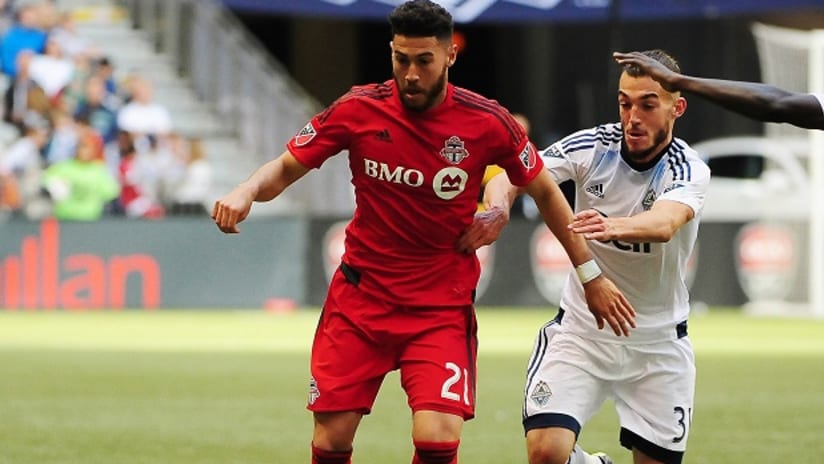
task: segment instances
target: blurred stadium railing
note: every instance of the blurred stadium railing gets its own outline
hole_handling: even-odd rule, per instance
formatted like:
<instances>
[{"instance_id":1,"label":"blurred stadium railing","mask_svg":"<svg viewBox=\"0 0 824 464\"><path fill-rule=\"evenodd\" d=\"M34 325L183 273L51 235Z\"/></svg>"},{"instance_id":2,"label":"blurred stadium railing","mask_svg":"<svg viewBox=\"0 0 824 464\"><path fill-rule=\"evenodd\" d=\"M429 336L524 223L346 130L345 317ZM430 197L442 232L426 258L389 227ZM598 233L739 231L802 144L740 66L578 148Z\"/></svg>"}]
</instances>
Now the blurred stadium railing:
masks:
<instances>
[{"instance_id":1,"label":"blurred stadium railing","mask_svg":"<svg viewBox=\"0 0 824 464\"><path fill-rule=\"evenodd\" d=\"M125 71L136 68L150 77L155 85L157 100L169 107L176 129L183 133L202 138L215 173L215 197L219 196L247 177L255 168L281 153L285 143L321 108L318 102L296 83L290 75L218 0L75 0L97 8L118 8L126 12L124 20L88 21L81 31L93 39ZM253 215L345 215L352 211L354 202L344 157L337 157L296 185L276 201L253 207Z\"/></svg>"}]
</instances>

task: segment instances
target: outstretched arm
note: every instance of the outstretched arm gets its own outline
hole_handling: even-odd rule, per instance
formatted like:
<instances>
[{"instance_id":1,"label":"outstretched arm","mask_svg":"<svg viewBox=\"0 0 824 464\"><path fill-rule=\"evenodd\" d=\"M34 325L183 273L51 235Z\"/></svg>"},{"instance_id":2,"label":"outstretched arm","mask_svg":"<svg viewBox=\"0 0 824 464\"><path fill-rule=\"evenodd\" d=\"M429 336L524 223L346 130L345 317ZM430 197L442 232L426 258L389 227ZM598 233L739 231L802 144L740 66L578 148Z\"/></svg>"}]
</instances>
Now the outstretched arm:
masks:
<instances>
[{"instance_id":1,"label":"outstretched arm","mask_svg":"<svg viewBox=\"0 0 824 464\"><path fill-rule=\"evenodd\" d=\"M674 72L655 60L637 52L622 53L614 51L613 56L618 64L637 66L646 74L661 83L662 87L670 91L682 91L701 96L730 110L754 119L767 122L782 122L809 129L824 129L824 111L818 99L812 94L793 92L763 83L694 77Z\"/></svg>"},{"instance_id":2,"label":"outstretched arm","mask_svg":"<svg viewBox=\"0 0 824 464\"><path fill-rule=\"evenodd\" d=\"M650 210L628 217L605 217L595 210L591 209L579 212L575 216L569 227L572 232L583 235L588 240L604 241L619 240L632 243L647 242L659 243L670 241L679 228L694 218L694 212L691 207L679 202L670 200L663 200L654 203Z\"/></svg>"},{"instance_id":3,"label":"outstretched arm","mask_svg":"<svg viewBox=\"0 0 824 464\"><path fill-rule=\"evenodd\" d=\"M307 173L308 169L297 161L289 151L285 151L277 158L265 164L259 168L245 181L237 186L229 193L216 201L211 215L218 227L225 233L239 233L237 225L247 217L254 201L263 202L272 200L285 190L289 186Z\"/></svg>"},{"instance_id":4,"label":"outstretched arm","mask_svg":"<svg viewBox=\"0 0 824 464\"><path fill-rule=\"evenodd\" d=\"M601 274L584 237L572 230L569 226L573 219L573 213L563 193L548 171L544 170L526 186L526 191L535 201L546 224L562 245L576 269L583 285L589 310L594 316L599 330L608 324L616 335L629 335L630 328L635 327L635 312L631 305L614 283Z\"/></svg>"}]
</instances>

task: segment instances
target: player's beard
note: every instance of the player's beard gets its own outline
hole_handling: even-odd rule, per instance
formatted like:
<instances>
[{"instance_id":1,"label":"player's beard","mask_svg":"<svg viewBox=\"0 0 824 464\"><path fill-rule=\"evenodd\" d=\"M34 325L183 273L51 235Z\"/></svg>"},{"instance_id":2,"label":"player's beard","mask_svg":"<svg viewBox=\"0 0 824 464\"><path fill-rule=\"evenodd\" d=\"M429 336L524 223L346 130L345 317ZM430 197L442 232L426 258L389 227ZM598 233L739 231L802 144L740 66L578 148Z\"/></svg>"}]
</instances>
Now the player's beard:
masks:
<instances>
[{"instance_id":1,"label":"player's beard","mask_svg":"<svg viewBox=\"0 0 824 464\"><path fill-rule=\"evenodd\" d=\"M444 65L442 72L431 89L427 91L413 86L417 90L423 90L424 98L423 102L419 104L414 104L406 98L405 91L409 89L409 85L403 85L400 79L395 77L397 87L400 91L400 95L401 101L405 108L417 112L423 112L433 107L446 87L446 80L448 66Z\"/></svg>"},{"instance_id":2,"label":"player's beard","mask_svg":"<svg viewBox=\"0 0 824 464\"><path fill-rule=\"evenodd\" d=\"M650 161L657 153L657 152L667 139L669 135L666 129L661 129L654 135L653 142L649 148L632 152L624 139L622 145L623 145L622 149L628 158L635 162L643 162Z\"/></svg>"}]
</instances>

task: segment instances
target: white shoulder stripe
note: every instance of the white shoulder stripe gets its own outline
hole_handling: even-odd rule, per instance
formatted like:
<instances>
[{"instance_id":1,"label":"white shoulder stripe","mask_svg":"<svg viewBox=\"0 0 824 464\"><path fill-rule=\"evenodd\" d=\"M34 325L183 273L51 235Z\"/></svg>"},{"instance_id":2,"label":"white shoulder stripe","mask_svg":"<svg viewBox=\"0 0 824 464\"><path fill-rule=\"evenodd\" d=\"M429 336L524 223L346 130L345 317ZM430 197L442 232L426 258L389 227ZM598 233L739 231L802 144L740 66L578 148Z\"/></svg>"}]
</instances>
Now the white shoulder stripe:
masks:
<instances>
[{"instance_id":1,"label":"white shoulder stripe","mask_svg":"<svg viewBox=\"0 0 824 464\"><path fill-rule=\"evenodd\" d=\"M622 137L622 133L619 123L597 126L593 128L579 131L566 137L561 140L561 144L565 152L571 152L593 148L598 143L609 145L620 141Z\"/></svg>"}]
</instances>

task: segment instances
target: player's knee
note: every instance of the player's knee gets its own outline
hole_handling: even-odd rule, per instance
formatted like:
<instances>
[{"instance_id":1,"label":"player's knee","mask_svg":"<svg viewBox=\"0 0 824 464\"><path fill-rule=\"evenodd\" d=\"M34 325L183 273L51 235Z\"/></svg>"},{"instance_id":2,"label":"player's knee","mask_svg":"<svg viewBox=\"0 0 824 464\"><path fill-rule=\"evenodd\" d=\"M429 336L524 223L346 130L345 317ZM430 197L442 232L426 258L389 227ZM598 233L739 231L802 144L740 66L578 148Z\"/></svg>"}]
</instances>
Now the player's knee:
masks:
<instances>
[{"instance_id":1,"label":"player's knee","mask_svg":"<svg viewBox=\"0 0 824 464\"><path fill-rule=\"evenodd\" d=\"M416 441L429 442L447 442L460 440L464 421L460 416L432 411L416 411L413 415L412 439Z\"/></svg>"},{"instance_id":2,"label":"player's knee","mask_svg":"<svg viewBox=\"0 0 824 464\"><path fill-rule=\"evenodd\" d=\"M356 413L348 412L342 413L315 413L315 422L312 443L319 448L332 451L340 451L351 450L354 440L354 436L360 421L361 415Z\"/></svg>"},{"instance_id":3,"label":"player's knee","mask_svg":"<svg viewBox=\"0 0 824 464\"><path fill-rule=\"evenodd\" d=\"M546 430L531 430L527 435L527 448L528 462L531 464L566 464L574 446L574 434L571 442L565 436L551 433Z\"/></svg>"},{"instance_id":4,"label":"player's knee","mask_svg":"<svg viewBox=\"0 0 824 464\"><path fill-rule=\"evenodd\" d=\"M528 460L529 464L566 464L568 461L570 453L569 452L565 453L558 448L554 448L548 445L543 445L528 446Z\"/></svg>"}]
</instances>

